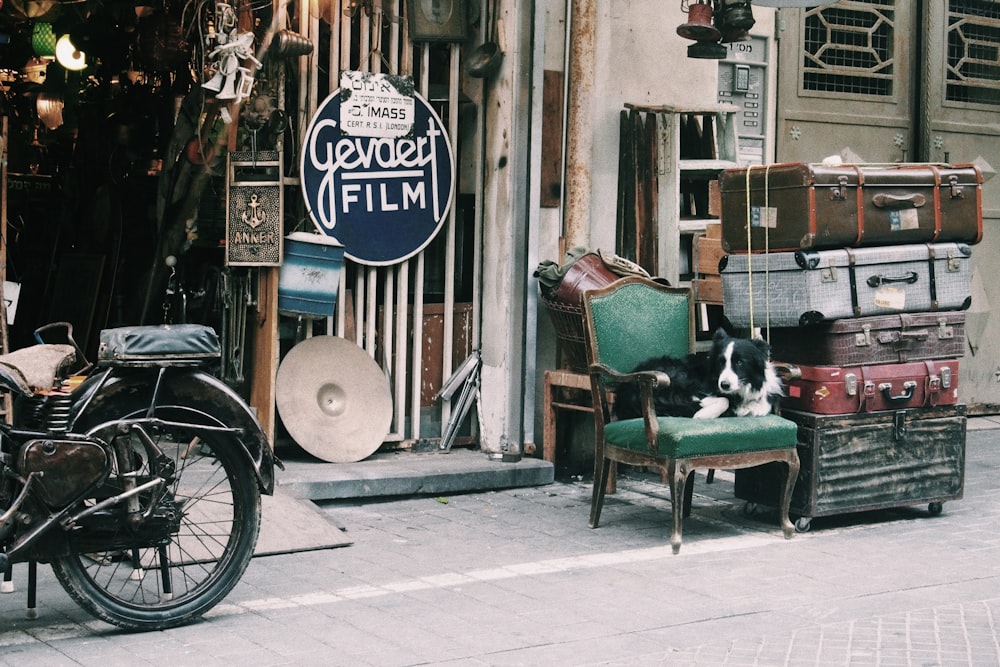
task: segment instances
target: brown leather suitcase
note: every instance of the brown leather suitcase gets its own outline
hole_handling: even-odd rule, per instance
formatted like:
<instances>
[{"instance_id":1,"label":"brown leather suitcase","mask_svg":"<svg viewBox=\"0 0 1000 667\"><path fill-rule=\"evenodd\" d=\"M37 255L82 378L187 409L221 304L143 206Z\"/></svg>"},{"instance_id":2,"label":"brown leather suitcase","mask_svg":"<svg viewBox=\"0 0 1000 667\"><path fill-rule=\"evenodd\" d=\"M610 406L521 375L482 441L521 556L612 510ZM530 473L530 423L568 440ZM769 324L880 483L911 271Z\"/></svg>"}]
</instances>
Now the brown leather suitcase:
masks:
<instances>
[{"instance_id":1,"label":"brown leather suitcase","mask_svg":"<svg viewBox=\"0 0 1000 667\"><path fill-rule=\"evenodd\" d=\"M781 403L782 407L819 414L849 414L958 404L958 360L928 361L851 367L797 365L802 378L788 380L786 388L786 396Z\"/></svg>"},{"instance_id":2,"label":"brown leather suitcase","mask_svg":"<svg viewBox=\"0 0 1000 667\"><path fill-rule=\"evenodd\" d=\"M768 339L774 356L787 362L817 366L852 366L886 363L901 363L933 359L960 358L965 353L965 311L941 311L937 312L905 313L827 321L806 329L799 327L770 328Z\"/></svg>"},{"instance_id":3,"label":"brown leather suitcase","mask_svg":"<svg viewBox=\"0 0 1000 667\"><path fill-rule=\"evenodd\" d=\"M723 248L730 253L806 250L951 241L977 244L982 238L982 175L978 167L970 164L954 165L919 163L884 165L850 165L826 166L821 164L788 163L725 170L720 176Z\"/></svg>"}]
</instances>

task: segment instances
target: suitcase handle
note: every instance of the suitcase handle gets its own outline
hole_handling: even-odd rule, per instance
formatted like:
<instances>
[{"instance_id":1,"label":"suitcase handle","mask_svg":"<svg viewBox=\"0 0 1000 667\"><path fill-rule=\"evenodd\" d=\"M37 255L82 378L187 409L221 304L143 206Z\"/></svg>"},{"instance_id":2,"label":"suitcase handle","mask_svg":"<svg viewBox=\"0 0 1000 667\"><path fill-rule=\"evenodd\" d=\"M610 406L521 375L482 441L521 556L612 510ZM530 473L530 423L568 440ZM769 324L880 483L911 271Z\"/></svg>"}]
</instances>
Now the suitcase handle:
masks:
<instances>
[{"instance_id":1,"label":"suitcase handle","mask_svg":"<svg viewBox=\"0 0 1000 667\"><path fill-rule=\"evenodd\" d=\"M905 195L895 195L880 193L873 197L872 201L875 207L893 209L916 208L923 207L926 203L926 198L923 194L917 193L912 193Z\"/></svg>"},{"instance_id":2,"label":"suitcase handle","mask_svg":"<svg viewBox=\"0 0 1000 667\"><path fill-rule=\"evenodd\" d=\"M891 395L892 383L879 383L878 387L886 401L893 402L904 402L912 399L916 388L916 382L911 380L903 383L903 393L895 396Z\"/></svg>"},{"instance_id":3,"label":"suitcase handle","mask_svg":"<svg viewBox=\"0 0 1000 667\"><path fill-rule=\"evenodd\" d=\"M871 276L867 279L867 283L870 287L875 288L885 284L896 283L902 283L913 284L917 282L919 278L917 272L910 271L900 276L895 276L875 275Z\"/></svg>"}]
</instances>

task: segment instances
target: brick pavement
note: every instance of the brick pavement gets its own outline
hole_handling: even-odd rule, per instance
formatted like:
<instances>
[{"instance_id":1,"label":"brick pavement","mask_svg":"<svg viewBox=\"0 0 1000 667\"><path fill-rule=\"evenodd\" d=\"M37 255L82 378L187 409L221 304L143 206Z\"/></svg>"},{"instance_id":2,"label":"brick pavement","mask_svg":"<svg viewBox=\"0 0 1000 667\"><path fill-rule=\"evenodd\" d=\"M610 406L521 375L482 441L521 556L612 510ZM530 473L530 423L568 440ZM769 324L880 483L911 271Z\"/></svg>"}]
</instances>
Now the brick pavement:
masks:
<instances>
[{"instance_id":1,"label":"brick pavement","mask_svg":"<svg viewBox=\"0 0 1000 667\"><path fill-rule=\"evenodd\" d=\"M354 542L350 547L255 558L242 582L223 604L194 626L153 633L124 635L86 616L57 588L47 567L40 568L40 619L23 620L23 595L0 596L0 665L275 665L279 664L372 665L1000 665L1000 538L997 533L1000 492L994 461L1000 430L976 430L969 433L965 498L945 504L943 516L930 518L922 507L813 519L812 530L785 542L771 516L745 516L732 495L731 475L721 473L712 487L697 479L694 512L686 524L681 554L670 555L667 490L648 475L629 475L607 502L599 530L587 529L590 484L579 480L505 491L379 501L325 503L321 509Z\"/></svg>"}]
</instances>

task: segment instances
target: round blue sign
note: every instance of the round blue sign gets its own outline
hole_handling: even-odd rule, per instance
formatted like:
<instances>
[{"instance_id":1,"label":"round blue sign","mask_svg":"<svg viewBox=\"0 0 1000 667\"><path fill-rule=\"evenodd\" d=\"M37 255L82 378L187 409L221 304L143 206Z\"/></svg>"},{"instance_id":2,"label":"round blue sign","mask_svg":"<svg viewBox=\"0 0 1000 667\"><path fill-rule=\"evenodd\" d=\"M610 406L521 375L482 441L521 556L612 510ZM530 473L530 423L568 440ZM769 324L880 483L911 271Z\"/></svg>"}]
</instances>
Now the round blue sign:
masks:
<instances>
[{"instance_id":1,"label":"round blue sign","mask_svg":"<svg viewBox=\"0 0 1000 667\"><path fill-rule=\"evenodd\" d=\"M454 158L447 133L431 107L419 94L413 93L413 110L403 108L398 93L355 95L341 88L330 94L318 109L307 129L300 161L301 187L310 217L320 232L334 238L344 246L345 256L366 265L387 265L404 261L421 251L439 231L451 207L455 178Z\"/></svg>"}]
</instances>

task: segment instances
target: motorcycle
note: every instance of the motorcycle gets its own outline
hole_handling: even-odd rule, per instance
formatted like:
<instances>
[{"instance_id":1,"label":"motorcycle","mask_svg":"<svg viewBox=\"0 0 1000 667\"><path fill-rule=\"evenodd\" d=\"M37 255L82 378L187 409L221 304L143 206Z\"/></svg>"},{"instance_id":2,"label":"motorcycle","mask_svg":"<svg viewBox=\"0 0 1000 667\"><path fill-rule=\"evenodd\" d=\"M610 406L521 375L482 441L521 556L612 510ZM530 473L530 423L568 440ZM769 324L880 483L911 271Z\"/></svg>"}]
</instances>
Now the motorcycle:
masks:
<instances>
[{"instance_id":1,"label":"motorcycle","mask_svg":"<svg viewBox=\"0 0 1000 667\"><path fill-rule=\"evenodd\" d=\"M34 333L38 344L0 356L0 388L13 395L10 423L0 423L0 573L19 561L50 563L58 582L81 607L98 618L130 630L164 629L192 622L221 601L240 580L253 554L261 522L261 494L273 494L275 459L256 415L237 393L206 369L221 356L218 338L212 328L193 324L125 327L101 331L96 365L86 360L67 323L44 325ZM65 342L45 343L54 330L65 329Z\"/></svg>"}]
</instances>

